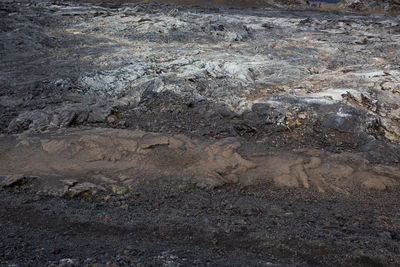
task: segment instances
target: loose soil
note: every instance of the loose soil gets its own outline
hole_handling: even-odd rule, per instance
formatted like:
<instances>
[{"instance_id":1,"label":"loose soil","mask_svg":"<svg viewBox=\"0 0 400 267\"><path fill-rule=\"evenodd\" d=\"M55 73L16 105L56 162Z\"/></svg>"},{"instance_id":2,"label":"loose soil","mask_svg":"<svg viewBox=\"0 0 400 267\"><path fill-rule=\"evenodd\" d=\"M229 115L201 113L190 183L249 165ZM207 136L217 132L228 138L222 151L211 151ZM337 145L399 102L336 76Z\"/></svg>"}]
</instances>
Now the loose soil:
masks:
<instances>
[{"instance_id":1,"label":"loose soil","mask_svg":"<svg viewBox=\"0 0 400 267\"><path fill-rule=\"evenodd\" d=\"M397 192L370 193L347 197L328 194L312 193L305 190L289 190L268 186L245 188L230 187L209 191L195 189L182 191L169 186L152 185L143 187L140 192L126 199L103 201L87 199L70 199L45 196L24 192L4 191L0 193L1 227L1 264L7 266L59 265L64 262L73 262L75 266L102 264L109 266L143 265L184 266L190 265L253 266L398 266L400 244L400 210Z\"/></svg>"}]
</instances>

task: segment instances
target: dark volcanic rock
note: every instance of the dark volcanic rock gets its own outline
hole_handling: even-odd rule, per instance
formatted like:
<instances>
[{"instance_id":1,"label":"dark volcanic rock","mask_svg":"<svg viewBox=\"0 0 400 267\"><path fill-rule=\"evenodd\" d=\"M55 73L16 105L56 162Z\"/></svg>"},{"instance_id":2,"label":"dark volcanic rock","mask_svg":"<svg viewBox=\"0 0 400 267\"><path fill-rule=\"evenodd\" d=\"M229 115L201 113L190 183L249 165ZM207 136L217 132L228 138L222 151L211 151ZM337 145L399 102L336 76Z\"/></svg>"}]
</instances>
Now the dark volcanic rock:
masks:
<instances>
[{"instance_id":1,"label":"dark volcanic rock","mask_svg":"<svg viewBox=\"0 0 400 267\"><path fill-rule=\"evenodd\" d=\"M200 190L181 191L163 187L158 184L147 187L146 193L137 195L129 199L104 202L45 197L29 194L20 194L4 191L0 192L1 252L0 265L60 265L67 266L78 265L190 265L194 264L223 265L262 265L307 266L326 265L345 266L351 265L374 266L396 266L399 262L399 229L397 225L399 205L396 193L371 196L356 196L343 199L332 196L323 197L298 192L294 196L290 190L275 191L268 187L253 189L249 188L238 191L232 189L207 192Z\"/></svg>"},{"instance_id":2,"label":"dark volcanic rock","mask_svg":"<svg viewBox=\"0 0 400 267\"><path fill-rule=\"evenodd\" d=\"M379 12L383 11L393 13L400 12L400 1L398 0L341 0L340 5L341 6L345 8L351 8L353 5L356 10L359 10L373 12Z\"/></svg>"},{"instance_id":3,"label":"dark volcanic rock","mask_svg":"<svg viewBox=\"0 0 400 267\"><path fill-rule=\"evenodd\" d=\"M385 21L381 15L361 15L297 11L242 9L225 9L215 10L196 7L174 7L162 5L112 4L94 4L35 2L24 1L18 6L2 2L2 59L0 67L1 92L0 101L1 115L0 130L4 132L43 131L57 127L111 124L115 127L128 127L154 131L188 132L199 135L226 136L244 136L261 139L273 132L281 132L287 126L305 130L301 125L318 133L320 125L335 131L356 134L357 129L364 132L375 119L385 136L395 140L400 132L397 121L400 104L397 98L399 74L395 67L399 64L397 34L392 34L399 25L398 17L388 17ZM352 116L339 118L340 111L331 109L335 105L351 112ZM368 125L360 128L348 129L354 120L360 120L355 125ZM313 119L314 111L326 119Z\"/></svg>"},{"instance_id":4,"label":"dark volcanic rock","mask_svg":"<svg viewBox=\"0 0 400 267\"><path fill-rule=\"evenodd\" d=\"M0 266L142 266L152 265L175 266L199 265L302 266L399 266L399 259L400 110L400 18L394 15L298 9L307 5L307 1L201 1L215 8L120 2L90 3L78 1L17 0L0 2L0 237ZM243 6L284 7L289 9L222 8L239 2ZM375 11L395 10L395 1L383 1ZM363 1L356 9L371 10L374 1ZM174 3L195 4L199 2L187 0Z\"/></svg>"}]
</instances>

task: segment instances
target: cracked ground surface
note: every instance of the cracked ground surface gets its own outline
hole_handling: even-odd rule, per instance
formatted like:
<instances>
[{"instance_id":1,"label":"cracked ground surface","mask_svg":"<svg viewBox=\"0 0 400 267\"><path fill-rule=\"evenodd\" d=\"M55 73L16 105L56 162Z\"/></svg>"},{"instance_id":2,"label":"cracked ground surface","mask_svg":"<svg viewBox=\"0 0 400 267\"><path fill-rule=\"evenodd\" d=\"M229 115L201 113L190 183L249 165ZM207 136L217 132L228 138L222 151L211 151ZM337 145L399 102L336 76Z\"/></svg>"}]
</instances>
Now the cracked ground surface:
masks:
<instances>
[{"instance_id":1,"label":"cracked ground surface","mask_svg":"<svg viewBox=\"0 0 400 267\"><path fill-rule=\"evenodd\" d=\"M11 266L43 265L56 266L192 265L329 266L396 266L400 264L400 216L399 212L400 158L400 20L398 15L332 11L258 8L212 8L172 6L159 4L62 2L21 0L0 2L0 235L0 265Z\"/></svg>"}]
</instances>

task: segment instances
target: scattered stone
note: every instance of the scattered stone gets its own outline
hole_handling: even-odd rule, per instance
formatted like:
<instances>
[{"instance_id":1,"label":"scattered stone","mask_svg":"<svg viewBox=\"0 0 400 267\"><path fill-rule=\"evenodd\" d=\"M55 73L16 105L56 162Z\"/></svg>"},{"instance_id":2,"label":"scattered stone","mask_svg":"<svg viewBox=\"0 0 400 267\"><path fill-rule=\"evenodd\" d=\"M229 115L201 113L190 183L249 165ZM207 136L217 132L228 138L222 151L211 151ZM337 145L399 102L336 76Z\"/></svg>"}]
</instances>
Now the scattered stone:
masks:
<instances>
[{"instance_id":1,"label":"scattered stone","mask_svg":"<svg viewBox=\"0 0 400 267\"><path fill-rule=\"evenodd\" d=\"M82 182L84 183L80 183L72 187L70 187L67 193L68 195L72 197L81 196L86 196L84 195L91 196L96 196L106 191L105 188L99 185L96 185L92 183L86 182Z\"/></svg>"},{"instance_id":2,"label":"scattered stone","mask_svg":"<svg viewBox=\"0 0 400 267\"><path fill-rule=\"evenodd\" d=\"M110 115L107 117L107 121L110 125L111 124L117 121L117 117L114 115Z\"/></svg>"},{"instance_id":3,"label":"scattered stone","mask_svg":"<svg viewBox=\"0 0 400 267\"><path fill-rule=\"evenodd\" d=\"M0 186L3 188L14 187L18 187L22 186L31 181L34 179L35 179L35 177L27 176L19 174L15 175L12 175L0 176Z\"/></svg>"},{"instance_id":4,"label":"scattered stone","mask_svg":"<svg viewBox=\"0 0 400 267\"><path fill-rule=\"evenodd\" d=\"M72 267L79 266L79 261L76 259L64 258L59 261L59 263L58 267Z\"/></svg>"},{"instance_id":5,"label":"scattered stone","mask_svg":"<svg viewBox=\"0 0 400 267\"><path fill-rule=\"evenodd\" d=\"M66 185L71 187L77 184L78 182L77 180L71 179L67 179L65 180L61 180L61 182L62 182Z\"/></svg>"},{"instance_id":6,"label":"scattered stone","mask_svg":"<svg viewBox=\"0 0 400 267\"><path fill-rule=\"evenodd\" d=\"M105 122L110 114L113 108L109 103L104 102L102 103L98 103L92 106L89 114L87 120L87 122L91 123L98 122Z\"/></svg>"},{"instance_id":7,"label":"scattered stone","mask_svg":"<svg viewBox=\"0 0 400 267\"><path fill-rule=\"evenodd\" d=\"M128 188L121 186L113 185L112 188L111 187L113 193L118 195L122 195L127 193L128 192Z\"/></svg>"},{"instance_id":8,"label":"scattered stone","mask_svg":"<svg viewBox=\"0 0 400 267\"><path fill-rule=\"evenodd\" d=\"M169 145L169 138L165 136L148 136L150 137L146 137L141 141L140 146L141 149L149 149L154 147L157 146Z\"/></svg>"}]
</instances>

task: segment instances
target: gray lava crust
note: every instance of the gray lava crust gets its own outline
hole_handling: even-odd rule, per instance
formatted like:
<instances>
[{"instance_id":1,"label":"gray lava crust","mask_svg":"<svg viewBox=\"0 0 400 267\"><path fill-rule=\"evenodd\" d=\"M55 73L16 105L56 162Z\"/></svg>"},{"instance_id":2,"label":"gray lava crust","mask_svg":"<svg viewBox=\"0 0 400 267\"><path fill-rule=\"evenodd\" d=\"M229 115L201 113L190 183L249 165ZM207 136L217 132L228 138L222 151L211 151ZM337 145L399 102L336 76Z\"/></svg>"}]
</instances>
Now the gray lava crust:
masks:
<instances>
[{"instance_id":1,"label":"gray lava crust","mask_svg":"<svg viewBox=\"0 0 400 267\"><path fill-rule=\"evenodd\" d=\"M334 150L359 148L364 149L372 143L388 143L387 139L398 142L400 133L399 68L399 17L391 15L261 9L212 9L189 7L175 7L162 5L61 3L22 1L17 5L10 2L2 2L1 17L2 60L0 70L1 89L0 108L0 130L4 133L36 133L59 128L85 125L106 127L138 129L154 132L178 133L216 138L231 137L243 137L249 140L263 140L273 146L312 146Z\"/></svg>"},{"instance_id":2,"label":"gray lava crust","mask_svg":"<svg viewBox=\"0 0 400 267\"><path fill-rule=\"evenodd\" d=\"M400 218L398 201L400 182L400 16L391 14L357 13L373 9L372 1L365 1L352 12L326 11L307 8L304 1L267 1L270 8L217 8L112 2L100 3L16 0L0 2L0 237L0 265L11 266L143 266L152 265L175 266L199 265L304 266L398 266L400 262ZM384 1L381 11L397 5L397 1ZM348 9L354 1L342 1L342 7Z\"/></svg>"}]
</instances>

